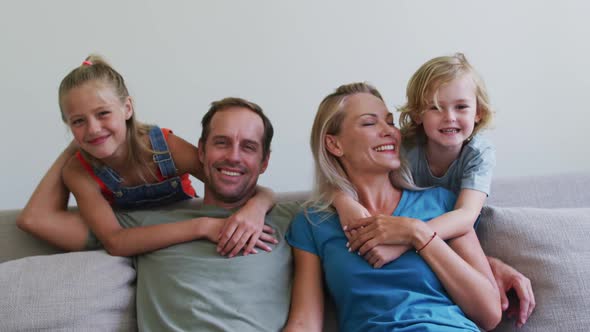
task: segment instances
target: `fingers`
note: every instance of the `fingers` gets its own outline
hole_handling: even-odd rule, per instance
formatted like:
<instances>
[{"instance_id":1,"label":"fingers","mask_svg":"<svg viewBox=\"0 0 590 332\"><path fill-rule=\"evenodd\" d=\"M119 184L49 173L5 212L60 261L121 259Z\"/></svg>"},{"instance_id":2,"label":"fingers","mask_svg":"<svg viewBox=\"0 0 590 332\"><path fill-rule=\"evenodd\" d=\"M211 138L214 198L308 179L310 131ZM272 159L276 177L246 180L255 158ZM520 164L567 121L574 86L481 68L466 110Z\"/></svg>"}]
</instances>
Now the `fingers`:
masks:
<instances>
[{"instance_id":1,"label":"fingers","mask_svg":"<svg viewBox=\"0 0 590 332\"><path fill-rule=\"evenodd\" d=\"M501 288L500 283L498 283L499 290L501 301L501 305L502 311L504 311L509 308L509 303L508 298L506 294L506 290L502 287Z\"/></svg>"},{"instance_id":2,"label":"fingers","mask_svg":"<svg viewBox=\"0 0 590 332\"><path fill-rule=\"evenodd\" d=\"M265 224L262 229L262 232L265 233L269 234L273 234L275 233L274 229L270 226L266 224Z\"/></svg>"},{"instance_id":3,"label":"fingers","mask_svg":"<svg viewBox=\"0 0 590 332\"><path fill-rule=\"evenodd\" d=\"M256 232L254 232L250 237L246 244L246 246L244 250L244 256L246 256L251 253L254 248L254 247L260 236L260 233Z\"/></svg>"},{"instance_id":4,"label":"fingers","mask_svg":"<svg viewBox=\"0 0 590 332\"><path fill-rule=\"evenodd\" d=\"M233 223L225 222L219 234L218 242L217 247L217 252L223 254L221 255L225 255L224 251L225 252L229 250L229 248L225 248L228 246L228 241L233 238L234 234L234 233L238 227Z\"/></svg>"},{"instance_id":5,"label":"fingers","mask_svg":"<svg viewBox=\"0 0 590 332\"><path fill-rule=\"evenodd\" d=\"M344 231L351 230L370 225L373 221L375 217L371 216L369 217L356 219L349 222L348 225L344 226L343 229Z\"/></svg>"},{"instance_id":6,"label":"fingers","mask_svg":"<svg viewBox=\"0 0 590 332\"><path fill-rule=\"evenodd\" d=\"M250 237L249 233L243 232L236 232L232 238L228 241L228 245L222 253L224 256L227 252L228 254L228 258L231 258L238 254L240 250L242 250Z\"/></svg>"},{"instance_id":7,"label":"fingers","mask_svg":"<svg viewBox=\"0 0 590 332\"><path fill-rule=\"evenodd\" d=\"M521 275L513 286L519 300L519 308L518 317L516 322L518 327L522 327L526 322L531 313L534 308L535 304L534 296L532 292L532 288L529 279Z\"/></svg>"}]
</instances>

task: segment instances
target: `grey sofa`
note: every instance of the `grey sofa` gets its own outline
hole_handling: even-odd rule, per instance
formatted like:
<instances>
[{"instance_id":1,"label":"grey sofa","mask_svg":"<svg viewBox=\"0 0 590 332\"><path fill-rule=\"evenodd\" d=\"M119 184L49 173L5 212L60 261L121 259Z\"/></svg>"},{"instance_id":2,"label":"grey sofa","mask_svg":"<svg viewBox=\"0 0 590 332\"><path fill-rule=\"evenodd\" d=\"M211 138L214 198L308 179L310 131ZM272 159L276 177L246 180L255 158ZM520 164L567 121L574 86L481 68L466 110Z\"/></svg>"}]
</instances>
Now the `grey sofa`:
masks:
<instances>
[{"instance_id":1,"label":"grey sofa","mask_svg":"<svg viewBox=\"0 0 590 332\"><path fill-rule=\"evenodd\" d=\"M536 294L537 308L522 331L586 331L590 329L590 246L587 240L590 232L590 173L496 179L493 184L492 193L483 211L478 233L485 251L515 267L531 279ZM110 256L103 251L62 253L15 228L15 220L19 210L0 211L0 331L136 331L134 300L135 273L130 259ZM328 305L325 331L337 331L333 307ZM504 319L496 331L516 331L512 321ZM305 198L305 193L283 193L281 199Z\"/></svg>"}]
</instances>

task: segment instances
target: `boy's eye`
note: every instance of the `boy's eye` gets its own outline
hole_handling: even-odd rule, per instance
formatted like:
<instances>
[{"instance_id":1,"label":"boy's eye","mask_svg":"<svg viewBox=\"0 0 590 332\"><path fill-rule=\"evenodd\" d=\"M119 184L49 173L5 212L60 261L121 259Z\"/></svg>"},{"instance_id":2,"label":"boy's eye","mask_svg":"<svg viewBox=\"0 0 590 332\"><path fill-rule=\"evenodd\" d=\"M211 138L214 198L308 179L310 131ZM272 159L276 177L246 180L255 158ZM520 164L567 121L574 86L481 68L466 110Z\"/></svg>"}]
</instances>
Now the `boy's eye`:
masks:
<instances>
[{"instance_id":1,"label":"boy's eye","mask_svg":"<svg viewBox=\"0 0 590 332\"><path fill-rule=\"evenodd\" d=\"M434 111L438 111L438 107L436 105L432 105L428 107L428 110Z\"/></svg>"},{"instance_id":2,"label":"boy's eye","mask_svg":"<svg viewBox=\"0 0 590 332\"><path fill-rule=\"evenodd\" d=\"M108 115L112 112L109 111L102 111L97 114L101 117L103 117Z\"/></svg>"},{"instance_id":3,"label":"boy's eye","mask_svg":"<svg viewBox=\"0 0 590 332\"><path fill-rule=\"evenodd\" d=\"M71 125L75 126L79 125L83 123L83 120L81 119L73 119L75 120L71 120L70 123Z\"/></svg>"}]
</instances>

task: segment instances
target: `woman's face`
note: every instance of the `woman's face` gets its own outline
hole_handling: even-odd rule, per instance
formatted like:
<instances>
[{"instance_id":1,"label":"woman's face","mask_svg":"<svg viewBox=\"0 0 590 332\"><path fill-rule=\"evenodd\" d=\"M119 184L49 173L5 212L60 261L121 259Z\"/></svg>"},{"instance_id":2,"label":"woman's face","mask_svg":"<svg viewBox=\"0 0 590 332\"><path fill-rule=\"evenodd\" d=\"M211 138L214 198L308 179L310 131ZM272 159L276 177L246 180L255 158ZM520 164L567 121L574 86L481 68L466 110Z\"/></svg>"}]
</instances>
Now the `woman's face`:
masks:
<instances>
[{"instance_id":1,"label":"woman's face","mask_svg":"<svg viewBox=\"0 0 590 332\"><path fill-rule=\"evenodd\" d=\"M353 172L387 173L400 167L399 148L401 144L401 135L399 130L395 127L393 117L382 100L369 93L358 93L348 97L343 108L344 116L340 131L337 135L326 135L326 142L329 152L338 157L349 175Z\"/></svg>"}]
</instances>

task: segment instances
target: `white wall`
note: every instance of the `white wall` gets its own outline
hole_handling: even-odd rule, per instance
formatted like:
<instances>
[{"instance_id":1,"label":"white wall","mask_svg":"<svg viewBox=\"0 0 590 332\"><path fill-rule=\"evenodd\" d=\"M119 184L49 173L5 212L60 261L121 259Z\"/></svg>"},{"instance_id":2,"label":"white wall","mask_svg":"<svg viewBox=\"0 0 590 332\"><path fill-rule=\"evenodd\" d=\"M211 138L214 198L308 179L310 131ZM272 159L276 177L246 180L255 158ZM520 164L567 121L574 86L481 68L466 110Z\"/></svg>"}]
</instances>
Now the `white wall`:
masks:
<instances>
[{"instance_id":1,"label":"white wall","mask_svg":"<svg viewBox=\"0 0 590 332\"><path fill-rule=\"evenodd\" d=\"M0 1L0 73L2 161L0 165L1 183L0 209L22 207L44 172L71 137L60 119L56 93L61 78L91 52L101 53L123 74L136 101L136 109L140 119L174 129L177 134L195 143L200 131L200 119L211 101L227 96L241 96L259 103L274 123L277 132L270 167L260 182L279 191L310 189L312 174L312 161L308 146L309 130L319 101L340 84L362 80L371 82L379 88L392 108L403 103L406 82L420 64L432 57L463 51L484 77L497 112L496 126L489 134L497 146L498 164L495 175L525 175L590 170L590 162L585 145L590 139L587 93L590 89L590 20L590 3L585 1L370 1L262 1L63 1Z\"/></svg>"}]
</instances>

